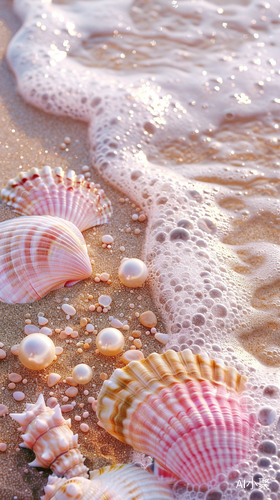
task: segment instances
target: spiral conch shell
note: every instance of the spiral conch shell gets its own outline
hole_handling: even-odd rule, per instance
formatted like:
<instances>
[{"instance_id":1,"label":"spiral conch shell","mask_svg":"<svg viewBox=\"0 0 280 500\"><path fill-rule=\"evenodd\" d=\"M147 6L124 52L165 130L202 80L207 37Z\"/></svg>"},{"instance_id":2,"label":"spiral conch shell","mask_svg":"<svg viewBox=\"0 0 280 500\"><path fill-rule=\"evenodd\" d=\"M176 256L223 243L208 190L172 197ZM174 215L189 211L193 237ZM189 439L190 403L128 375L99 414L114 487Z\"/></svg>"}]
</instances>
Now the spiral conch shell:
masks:
<instances>
[{"instance_id":1,"label":"spiral conch shell","mask_svg":"<svg viewBox=\"0 0 280 500\"><path fill-rule=\"evenodd\" d=\"M130 444L136 451L153 456L161 468L167 471L167 475L179 478L192 485L200 485L214 478L219 473L224 472L244 458L248 452L250 439L249 416L240 403L238 393L244 389L244 378L233 368L226 367L204 355L194 355L188 349L178 353L170 350L161 355L153 353L145 360L132 362L124 368L115 370L110 379L104 382L97 401L97 415L103 427L111 434L121 441Z\"/></svg>"},{"instance_id":2,"label":"spiral conch shell","mask_svg":"<svg viewBox=\"0 0 280 500\"><path fill-rule=\"evenodd\" d=\"M71 169L65 174L63 170L59 167L52 170L49 166L45 166L41 171L33 168L27 172L21 172L15 179L11 179L1 193L1 197L7 204L11 206L18 212L25 215L48 215L62 218L73 223L81 231L94 226L105 223L110 219L112 211L111 203L103 191L99 186L85 180L83 175L78 175Z\"/></svg>"},{"instance_id":3,"label":"spiral conch shell","mask_svg":"<svg viewBox=\"0 0 280 500\"><path fill-rule=\"evenodd\" d=\"M45 405L43 396L41 394L36 403L26 405L26 411L21 414L9 414L12 418L22 425L19 431L23 432L22 437L24 442L19 446L32 449L36 456L35 460L28 465L38 467L49 468L58 476L64 476L67 478L78 476L82 476L86 477L88 469L84 464L84 459L78 448L78 435L73 435L71 428L71 421L63 419L59 405L52 409Z\"/></svg>"},{"instance_id":4,"label":"spiral conch shell","mask_svg":"<svg viewBox=\"0 0 280 500\"><path fill-rule=\"evenodd\" d=\"M143 469L132 464L126 465L117 465L105 467L90 473L90 480L83 477L75 477L68 480L49 476L48 483L45 489L45 495L40 500L137 500L172 500L173 496L168 486L160 482L152 475Z\"/></svg>"},{"instance_id":5,"label":"spiral conch shell","mask_svg":"<svg viewBox=\"0 0 280 500\"><path fill-rule=\"evenodd\" d=\"M49 216L31 216L29 217L19 217L5 221L0 224L0 301L8 303L26 303L40 299L50 291L65 286L69 286L88 277L93 273L84 238L74 224L65 220Z\"/></svg>"}]
</instances>

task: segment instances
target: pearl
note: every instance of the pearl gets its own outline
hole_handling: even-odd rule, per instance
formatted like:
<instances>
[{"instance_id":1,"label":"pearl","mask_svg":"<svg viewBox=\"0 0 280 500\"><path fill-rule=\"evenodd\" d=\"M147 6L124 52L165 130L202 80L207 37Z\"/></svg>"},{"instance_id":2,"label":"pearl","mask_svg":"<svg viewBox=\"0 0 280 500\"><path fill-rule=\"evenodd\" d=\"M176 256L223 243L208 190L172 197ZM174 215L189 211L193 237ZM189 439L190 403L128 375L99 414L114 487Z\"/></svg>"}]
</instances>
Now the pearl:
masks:
<instances>
[{"instance_id":1,"label":"pearl","mask_svg":"<svg viewBox=\"0 0 280 500\"><path fill-rule=\"evenodd\" d=\"M78 384L84 385L88 383L92 380L93 376L93 372L92 368L88 365L83 363L75 366L72 372L72 377L74 381Z\"/></svg>"},{"instance_id":2,"label":"pearl","mask_svg":"<svg viewBox=\"0 0 280 500\"><path fill-rule=\"evenodd\" d=\"M18 357L22 364L27 368L33 370L41 370L45 368L50 365L55 358L55 346L51 339L47 336L43 334L39 333L33 333L22 340L19 346Z\"/></svg>"},{"instance_id":3,"label":"pearl","mask_svg":"<svg viewBox=\"0 0 280 500\"><path fill-rule=\"evenodd\" d=\"M133 258L123 260L119 268L118 273L119 278L122 284L126 285L125 286L134 288L139 287L144 283L147 277L148 273L147 267L145 263L139 259Z\"/></svg>"},{"instance_id":4,"label":"pearl","mask_svg":"<svg viewBox=\"0 0 280 500\"><path fill-rule=\"evenodd\" d=\"M108 356L114 356L122 352L124 345L124 337L122 333L118 329L109 327L108 328L102 329L99 333L96 338L96 345L101 354Z\"/></svg>"}]
</instances>

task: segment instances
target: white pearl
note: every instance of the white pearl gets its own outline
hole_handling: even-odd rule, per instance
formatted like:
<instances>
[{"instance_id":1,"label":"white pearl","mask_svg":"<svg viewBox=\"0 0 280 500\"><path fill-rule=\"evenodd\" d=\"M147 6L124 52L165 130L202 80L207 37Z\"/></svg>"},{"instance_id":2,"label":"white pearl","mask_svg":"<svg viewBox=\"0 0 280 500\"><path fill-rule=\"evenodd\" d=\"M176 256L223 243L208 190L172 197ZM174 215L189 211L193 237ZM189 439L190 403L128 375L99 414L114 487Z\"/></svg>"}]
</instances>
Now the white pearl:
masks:
<instances>
[{"instance_id":1,"label":"white pearl","mask_svg":"<svg viewBox=\"0 0 280 500\"><path fill-rule=\"evenodd\" d=\"M29 369L34 370L41 370L45 368L50 365L55 358L55 346L51 339L47 336L43 334L39 333L33 333L23 339L20 344L18 354L19 359L24 366Z\"/></svg>"},{"instance_id":2,"label":"white pearl","mask_svg":"<svg viewBox=\"0 0 280 500\"><path fill-rule=\"evenodd\" d=\"M122 284L126 285L125 286L134 288L139 287L144 283L147 277L148 273L147 267L145 263L139 259L133 258L123 260L119 268L118 273L119 278Z\"/></svg>"},{"instance_id":3,"label":"white pearl","mask_svg":"<svg viewBox=\"0 0 280 500\"><path fill-rule=\"evenodd\" d=\"M88 383L92 380L93 376L93 372L92 368L88 365L83 363L75 366L72 372L72 377L73 379L77 384L84 385Z\"/></svg>"},{"instance_id":4,"label":"white pearl","mask_svg":"<svg viewBox=\"0 0 280 500\"><path fill-rule=\"evenodd\" d=\"M122 333L118 329L109 327L100 331L96 338L96 346L100 353L106 356L114 356L122 352L124 345L124 337Z\"/></svg>"}]
</instances>

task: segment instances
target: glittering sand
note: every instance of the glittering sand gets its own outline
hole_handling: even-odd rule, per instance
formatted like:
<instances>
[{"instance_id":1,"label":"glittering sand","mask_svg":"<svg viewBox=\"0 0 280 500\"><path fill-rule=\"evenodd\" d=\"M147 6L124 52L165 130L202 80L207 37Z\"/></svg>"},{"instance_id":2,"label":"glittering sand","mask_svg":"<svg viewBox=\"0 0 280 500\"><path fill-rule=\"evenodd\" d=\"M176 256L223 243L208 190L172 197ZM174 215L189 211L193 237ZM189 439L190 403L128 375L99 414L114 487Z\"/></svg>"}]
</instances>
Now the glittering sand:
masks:
<instances>
[{"instance_id":1,"label":"glittering sand","mask_svg":"<svg viewBox=\"0 0 280 500\"><path fill-rule=\"evenodd\" d=\"M86 335L85 328L80 327L80 318L89 317L98 332L109 325L109 315L128 321L129 331L124 331L126 351L134 342L128 338L135 329L141 332L142 351L145 356L155 351L160 351L162 346L152 335L146 336L146 329L134 314L149 310L155 311L158 319L157 330L164 333L164 326L149 295L149 279L142 288L131 290L120 284L117 274L120 261L124 256L141 258L146 223L134 222L131 217L135 212L130 201L119 203L121 194L107 185L93 172L92 179L102 185L112 202L114 213L111 221L107 224L84 232L90 256L94 260L93 273L109 272L113 284L97 283L91 278L72 287L52 292L46 297L33 304L13 305L0 304L0 314L1 322L0 339L7 354L6 359L0 360L1 402L7 406L10 412L23 412L26 402L35 402L41 392L47 400L51 392L61 405L67 386L63 381L70 375L74 365L85 363L95 367L93 380L88 384L79 387L75 408L64 417L71 418L74 433L78 432L81 451L86 457L86 465L91 469L117 462L128 462L132 460L132 449L118 442L97 425L97 420L87 397L95 397L102 384L100 373L110 375L116 367L124 366L120 359L121 355L111 358L96 354L95 335L90 333ZM52 167L61 166L65 169L72 168L79 174L83 165L91 165L87 142L87 124L46 115L28 105L17 95L15 80L6 63L5 53L8 42L20 26L12 10L12 2L5 0L0 0L0 80L1 84L0 103L1 108L0 155L1 187L19 172L34 167L40 168L47 164ZM35 458L32 451L17 448L21 440L17 429L19 425L7 415L0 418L0 441L7 444L7 451L0 453L0 500L19 500L40 499L49 471L34 469L27 465ZM78 331L79 336L68 343L55 332L51 337L56 346L63 346L63 352L51 366L39 372L33 372L23 367L16 356L11 353L11 346L19 343L24 336L25 318L28 313L33 324L38 325L39 311L49 320L48 326L53 329L64 329L67 325ZM88 312L89 304L96 304L101 294L112 296L111 310L106 313ZM17 383L14 390L8 389L8 373L19 372L28 383ZM66 300L77 309L77 314L68 320L60 307ZM63 377L56 386L49 388L46 382L48 374L54 371ZM0 204L0 221L18 216L5 206ZM101 237L110 233L114 238L112 249L102 248ZM16 402L13 397L13 391L23 391L26 397L24 401ZM67 150L61 150L60 145L67 136L72 139ZM90 430L86 434L80 431L80 423L88 423ZM82 416L85 411L89 411L89 416L78 421L73 420L76 415ZM134 229L140 229L140 233L135 236ZM82 352L78 352L78 341ZM83 348L87 342L90 348ZM88 295L94 296L90 301ZM130 227L132 232L126 232Z\"/></svg>"}]
</instances>

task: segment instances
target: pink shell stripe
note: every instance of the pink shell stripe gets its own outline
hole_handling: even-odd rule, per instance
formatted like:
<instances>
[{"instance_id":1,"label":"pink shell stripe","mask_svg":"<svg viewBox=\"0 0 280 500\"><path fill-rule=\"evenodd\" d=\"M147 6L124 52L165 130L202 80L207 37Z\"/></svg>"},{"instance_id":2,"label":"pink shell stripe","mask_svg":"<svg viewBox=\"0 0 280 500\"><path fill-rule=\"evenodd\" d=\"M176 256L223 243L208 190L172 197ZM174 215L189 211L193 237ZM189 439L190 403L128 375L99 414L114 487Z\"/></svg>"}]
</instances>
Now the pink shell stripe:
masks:
<instances>
[{"instance_id":1,"label":"pink shell stripe","mask_svg":"<svg viewBox=\"0 0 280 500\"><path fill-rule=\"evenodd\" d=\"M50 291L62 287L69 281L79 281L88 277L93 273L83 236L77 228L70 222L52 216L31 216L12 219L0 223L0 300L7 303L25 303L40 299Z\"/></svg>"},{"instance_id":2,"label":"pink shell stripe","mask_svg":"<svg viewBox=\"0 0 280 500\"><path fill-rule=\"evenodd\" d=\"M70 221L81 231L100 224L107 223L112 213L111 202L106 196L104 192L99 186L85 180L83 175L76 175L74 171L70 170L65 174L61 168L57 168L52 171L50 167L46 166L40 171L34 168L26 172L21 172L15 179L11 179L1 193L2 199L19 213L27 215L48 215L61 218Z\"/></svg>"},{"instance_id":3,"label":"pink shell stripe","mask_svg":"<svg viewBox=\"0 0 280 500\"><path fill-rule=\"evenodd\" d=\"M125 434L129 443L129 436L133 437L130 443L136 450L153 456L162 467L176 476L194 485L207 482L215 477L219 473L227 470L245 457L248 451L250 434L248 414L242 412L235 391L229 392L222 385L217 389L208 381L199 382L192 381L183 386L179 384L170 388L164 388L156 395L151 395L124 422Z\"/></svg>"}]
</instances>

